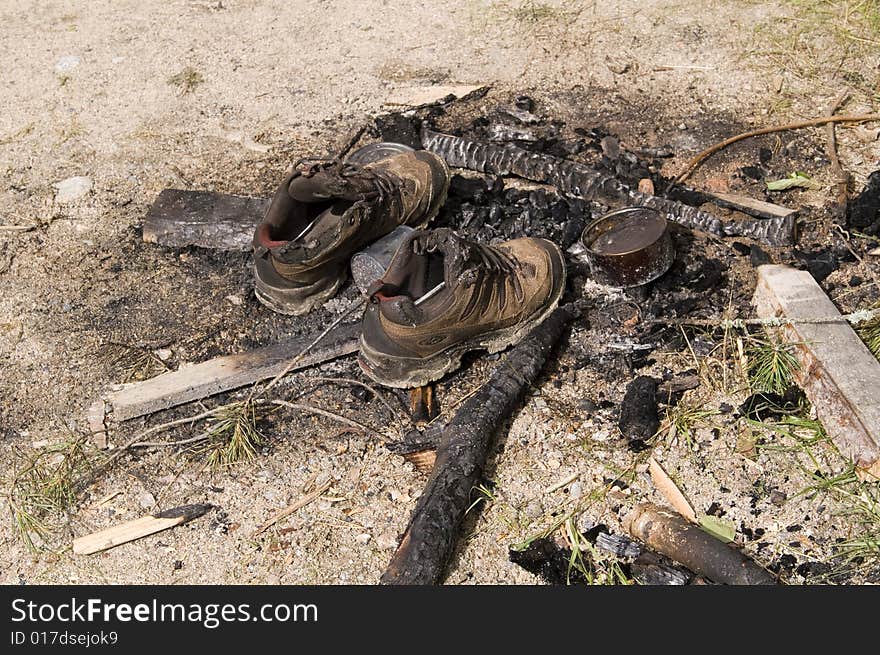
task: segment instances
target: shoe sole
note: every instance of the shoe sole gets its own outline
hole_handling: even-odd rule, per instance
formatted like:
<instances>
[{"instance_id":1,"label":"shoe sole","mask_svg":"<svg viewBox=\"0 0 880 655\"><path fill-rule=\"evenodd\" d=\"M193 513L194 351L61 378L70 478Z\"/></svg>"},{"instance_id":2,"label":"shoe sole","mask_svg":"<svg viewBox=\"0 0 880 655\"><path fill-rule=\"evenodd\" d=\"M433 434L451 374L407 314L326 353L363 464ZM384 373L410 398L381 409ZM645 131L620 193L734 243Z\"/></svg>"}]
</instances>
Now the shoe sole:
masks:
<instances>
[{"instance_id":1,"label":"shoe sole","mask_svg":"<svg viewBox=\"0 0 880 655\"><path fill-rule=\"evenodd\" d=\"M432 356L424 359L389 356L374 350L367 345L362 336L360 342L359 363L366 374L374 381L385 386L396 388L412 388L422 386L440 379L449 373L460 368L462 358L466 353L477 350L486 350L490 354L497 353L519 342L533 329L540 324L557 308L565 287L565 275L562 279L550 303L544 308L524 321L509 327L480 335Z\"/></svg>"},{"instance_id":2,"label":"shoe sole","mask_svg":"<svg viewBox=\"0 0 880 655\"><path fill-rule=\"evenodd\" d=\"M290 316L299 316L310 312L325 303L336 294L343 281L344 277L340 275L325 288L314 290L314 286L296 287L274 287L262 280L255 264L253 269L255 284L254 291L257 298L264 306L277 313ZM324 279L319 283L327 283Z\"/></svg>"}]
</instances>

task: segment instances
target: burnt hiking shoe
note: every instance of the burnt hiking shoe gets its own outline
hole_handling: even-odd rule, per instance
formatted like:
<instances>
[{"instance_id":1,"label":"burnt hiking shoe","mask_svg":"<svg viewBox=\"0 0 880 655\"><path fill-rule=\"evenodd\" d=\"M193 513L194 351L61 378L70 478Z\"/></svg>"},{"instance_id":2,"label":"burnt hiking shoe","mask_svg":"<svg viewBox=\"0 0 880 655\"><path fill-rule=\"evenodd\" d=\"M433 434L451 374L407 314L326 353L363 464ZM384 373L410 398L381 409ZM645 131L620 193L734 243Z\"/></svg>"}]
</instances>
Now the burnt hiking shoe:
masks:
<instances>
[{"instance_id":1,"label":"burnt hiking shoe","mask_svg":"<svg viewBox=\"0 0 880 655\"><path fill-rule=\"evenodd\" d=\"M321 305L335 294L346 275L346 268L352 254L404 224L422 228L436 215L446 198L450 175L443 159L430 152L375 147L396 144L372 144L351 155L348 162L324 162L293 173L279 187L262 222L257 228L253 239L255 287L257 298L275 312L292 315L304 314ZM355 163L357 152L368 151L381 157L366 163Z\"/></svg>"},{"instance_id":2,"label":"burnt hiking shoe","mask_svg":"<svg viewBox=\"0 0 880 655\"><path fill-rule=\"evenodd\" d=\"M519 341L555 309L564 290L566 273L562 251L553 242L534 238L520 238L492 246L482 245L459 237L448 229L413 232L400 246L384 276L370 288L370 300L364 317L358 362L369 377L384 385L404 388L420 386L438 379L460 366L462 356L469 350L485 349L493 354Z\"/></svg>"}]
</instances>

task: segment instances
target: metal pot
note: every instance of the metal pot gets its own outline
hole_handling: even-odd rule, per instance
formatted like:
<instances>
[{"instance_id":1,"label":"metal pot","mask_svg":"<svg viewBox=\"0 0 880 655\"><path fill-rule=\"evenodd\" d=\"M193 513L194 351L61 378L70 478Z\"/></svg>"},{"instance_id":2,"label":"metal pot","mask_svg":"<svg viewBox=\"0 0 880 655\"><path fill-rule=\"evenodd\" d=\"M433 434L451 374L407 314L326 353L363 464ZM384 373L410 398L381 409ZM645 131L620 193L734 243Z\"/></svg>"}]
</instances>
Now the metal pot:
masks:
<instances>
[{"instance_id":1,"label":"metal pot","mask_svg":"<svg viewBox=\"0 0 880 655\"><path fill-rule=\"evenodd\" d=\"M593 278L600 283L619 288L637 287L657 279L670 268L674 260L674 251L666 219L656 210L646 207L630 207L606 213L586 227L582 234L576 254L590 266Z\"/></svg>"}]
</instances>

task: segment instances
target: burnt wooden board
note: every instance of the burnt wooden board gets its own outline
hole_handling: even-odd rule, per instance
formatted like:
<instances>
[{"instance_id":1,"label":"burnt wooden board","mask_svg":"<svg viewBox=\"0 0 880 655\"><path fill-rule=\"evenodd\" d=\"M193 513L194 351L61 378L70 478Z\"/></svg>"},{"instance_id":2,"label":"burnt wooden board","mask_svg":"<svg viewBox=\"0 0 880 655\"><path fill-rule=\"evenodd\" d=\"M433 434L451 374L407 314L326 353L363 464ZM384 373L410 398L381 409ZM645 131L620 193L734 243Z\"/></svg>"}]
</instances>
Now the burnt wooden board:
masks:
<instances>
[{"instance_id":1,"label":"burnt wooden board","mask_svg":"<svg viewBox=\"0 0 880 655\"><path fill-rule=\"evenodd\" d=\"M196 364L185 365L178 369L141 382L126 384L107 393L89 410L89 422L99 445L104 445L106 438L101 427L108 418L117 422L145 415L243 386L276 376L315 339L314 333L243 353L219 357ZM297 361L290 371L295 371L356 352L358 348L361 329L360 321L337 326Z\"/></svg>"},{"instance_id":2,"label":"burnt wooden board","mask_svg":"<svg viewBox=\"0 0 880 655\"><path fill-rule=\"evenodd\" d=\"M727 193L712 193L704 192L714 203L722 207L737 210L755 217L769 219L780 218L784 218L796 212L794 209L772 203L740 195Z\"/></svg>"},{"instance_id":3,"label":"burnt wooden board","mask_svg":"<svg viewBox=\"0 0 880 655\"><path fill-rule=\"evenodd\" d=\"M143 224L143 241L173 247L184 247L192 245L206 248L230 250L249 250L255 228L262 219L270 203L269 199L224 194L207 191L193 191L174 189L165 189L159 195L149 210Z\"/></svg>"},{"instance_id":4,"label":"burnt wooden board","mask_svg":"<svg viewBox=\"0 0 880 655\"><path fill-rule=\"evenodd\" d=\"M810 274L784 265L763 265L758 268L758 280L753 301L761 318L783 317L792 321L779 329L780 337L795 345L800 370L795 373L795 379L815 408L821 422L840 450L860 468L873 475L880 475L880 362L875 358Z\"/></svg>"}]
</instances>

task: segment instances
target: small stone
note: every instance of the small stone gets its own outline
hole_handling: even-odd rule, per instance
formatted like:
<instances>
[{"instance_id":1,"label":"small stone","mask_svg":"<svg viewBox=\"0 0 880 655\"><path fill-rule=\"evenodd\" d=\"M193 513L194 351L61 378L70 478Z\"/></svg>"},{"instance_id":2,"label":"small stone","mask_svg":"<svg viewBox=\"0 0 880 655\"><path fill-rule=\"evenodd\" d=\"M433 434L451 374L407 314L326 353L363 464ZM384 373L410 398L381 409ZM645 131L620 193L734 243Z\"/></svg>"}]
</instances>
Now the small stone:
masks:
<instances>
[{"instance_id":1,"label":"small stone","mask_svg":"<svg viewBox=\"0 0 880 655\"><path fill-rule=\"evenodd\" d=\"M80 57L75 55L67 55L59 58L56 63L54 69L56 73L65 73L70 71L77 67L81 62Z\"/></svg>"},{"instance_id":2,"label":"small stone","mask_svg":"<svg viewBox=\"0 0 880 655\"><path fill-rule=\"evenodd\" d=\"M386 530L379 535L376 539L376 545L383 550L393 550L397 545L397 534L392 530Z\"/></svg>"},{"instance_id":3,"label":"small stone","mask_svg":"<svg viewBox=\"0 0 880 655\"><path fill-rule=\"evenodd\" d=\"M66 203L71 202L80 198L90 191L92 187L92 180L84 176L76 176L63 180L56 185L57 190L55 201L59 203Z\"/></svg>"},{"instance_id":4,"label":"small stone","mask_svg":"<svg viewBox=\"0 0 880 655\"><path fill-rule=\"evenodd\" d=\"M145 509L149 509L154 507L156 503L156 500L152 493L148 492L143 492L137 496L137 501L140 507Z\"/></svg>"},{"instance_id":5,"label":"small stone","mask_svg":"<svg viewBox=\"0 0 880 655\"><path fill-rule=\"evenodd\" d=\"M575 481L570 485L569 492L571 499L578 499L582 496L583 492L583 487L581 482Z\"/></svg>"},{"instance_id":6,"label":"small stone","mask_svg":"<svg viewBox=\"0 0 880 655\"><path fill-rule=\"evenodd\" d=\"M361 533L354 537L355 542L361 544L365 544L369 542L372 536L368 533Z\"/></svg>"},{"instance_id":7,"label":"small stone","mask_svg":"<svg viewBox=\"0 0 880 655\"><path fill-rule=\"evenodd\" d=\"M771 490L769 497L770 502L776 506L781 507L785 503L787 499L787 495L785 493L778 490Z\"/></svg>"},{"instance_id":8,"label":"small stone","mask_svg":"<svg viewBox=\"0 0 880 655\"><path fill-rule=\"evenodd\" d=\"M238 306L242 306L244 301L241 296L237 295L228 295L225 299L233 305Z\"/></svg>"},{"instance_id":9,"label":"small stone","mask_svg":"<svg viewBox=\"0 0 880 655\"><path fill-rule=\"evenodd\" d=\"M171 349L159 349L155 351L155 354L161 361L166 362L170 360L173 357L173 353Z\"/></svg>"},{"instance_id":10,"label":"small stone","mask_svg":"<svg viewBox=\"0 0 880 655\"><path fill-rule=\"evenodd\" d=\"M524 512L527 518L532 520L536 520L541 517L544 513L544 508L538 500L532 499L526 506Z\"/></svg>"}]
</instances>

